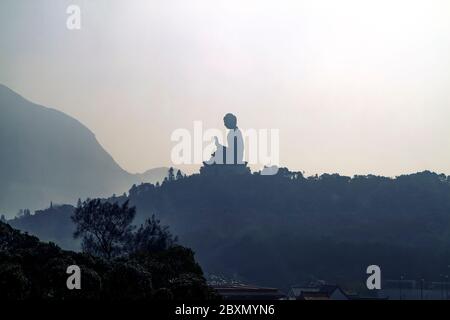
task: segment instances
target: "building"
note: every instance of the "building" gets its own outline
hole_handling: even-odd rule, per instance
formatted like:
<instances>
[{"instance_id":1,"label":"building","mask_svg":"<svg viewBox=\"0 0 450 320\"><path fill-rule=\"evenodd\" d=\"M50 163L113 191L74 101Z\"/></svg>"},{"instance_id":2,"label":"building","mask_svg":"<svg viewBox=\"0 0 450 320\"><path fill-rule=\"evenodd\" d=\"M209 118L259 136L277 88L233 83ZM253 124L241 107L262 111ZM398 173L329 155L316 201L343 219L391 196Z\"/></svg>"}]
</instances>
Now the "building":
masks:
<instances>
[{"instance_id":1,"label":"building","mask_svg":"<svg viewBox=\"0 0 450 320\"><path fill-rule=\"evenodd\" d=\"M222 285L213 285L212 288L216 290L216 292L226 300L278 300L286 298L286 295L276 288L262 287L240 284L227 284Z\"/></svg>"},{"instance_id":2,"label":"building","mask_svg":"<svg viewBox=\"0 0 450 320\"><path fill-rule=\"evenodd\" d=\"M291 287L287 297L292 300L350 300L350 296L345 293L340 287L336 285L326 284L313 284L315 285L297 286Z\"/></svg>"}]
</instances>

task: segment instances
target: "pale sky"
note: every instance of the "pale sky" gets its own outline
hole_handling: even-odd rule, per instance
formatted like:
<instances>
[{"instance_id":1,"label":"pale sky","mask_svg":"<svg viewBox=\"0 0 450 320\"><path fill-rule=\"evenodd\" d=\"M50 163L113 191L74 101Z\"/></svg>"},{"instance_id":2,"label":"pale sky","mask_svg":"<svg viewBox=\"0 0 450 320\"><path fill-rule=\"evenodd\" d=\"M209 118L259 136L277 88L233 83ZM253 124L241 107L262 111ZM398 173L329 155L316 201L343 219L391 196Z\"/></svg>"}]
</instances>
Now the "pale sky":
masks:
<instances>
[{"instance_id":1,"label":"pale sky","mask_svg":"<svg viewBox=\"0 0 450 320\"><path fill-rule=\"evenodd\" d=\"M202 120L205 128L223 128L222 119L226 112L237 114L239 128L280 129L280 165L311 174L327 172L350 175L371 173L393 176L427 169L450 174L450 12L450 0L436 0L329 0L291 1L269 0L159 0L77 0L65 1L43 0L1 0L0 5L0 82L34 102L60 110L79 120L94 132L98 140L122 167L131 172L141 172L153 167L171 165L170 153L174 143L170 141L170 134L177 128L193 129L193 121ZM70 3L81 7L81 30L69 31L66 27L66 8Z\"/></svg>"}]
</instances>

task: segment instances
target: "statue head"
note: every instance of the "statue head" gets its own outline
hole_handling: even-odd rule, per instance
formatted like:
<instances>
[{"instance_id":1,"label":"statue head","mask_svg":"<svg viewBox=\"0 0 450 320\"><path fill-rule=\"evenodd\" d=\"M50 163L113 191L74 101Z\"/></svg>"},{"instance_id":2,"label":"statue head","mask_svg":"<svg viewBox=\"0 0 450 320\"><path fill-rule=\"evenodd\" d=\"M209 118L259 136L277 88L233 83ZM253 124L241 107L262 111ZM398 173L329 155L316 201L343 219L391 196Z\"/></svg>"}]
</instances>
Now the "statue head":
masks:
<instances>
[{"instance_id":1,"label":"statue head","mask_svg":"<svg viewBox=\"0 0 450 320\"><path fill-rule=\"evenodd\" d=\"M226 128L231 130L232 129L236 129L237 127L237 120L236 116L231 113L227 113L224 117L224 124Z\"/></svg>"}]
</instances>

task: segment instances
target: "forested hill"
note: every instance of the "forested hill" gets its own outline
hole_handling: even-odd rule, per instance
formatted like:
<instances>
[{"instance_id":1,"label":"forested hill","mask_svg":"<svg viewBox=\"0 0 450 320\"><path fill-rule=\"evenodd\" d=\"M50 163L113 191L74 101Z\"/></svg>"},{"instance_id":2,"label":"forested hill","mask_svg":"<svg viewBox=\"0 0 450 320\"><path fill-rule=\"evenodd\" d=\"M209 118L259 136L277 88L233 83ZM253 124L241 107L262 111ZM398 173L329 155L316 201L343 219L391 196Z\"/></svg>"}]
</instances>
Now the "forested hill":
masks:
<instances>
[{"instance_id":1,"label":"forested hill","mask_svg":"<svg viewBox=\"0 0 450 320\"><path fill-rule=\"evenodd\" d=\"M372 175L350 177L327 174L305 178L299 173L283 169L275 176L250 175L215 177L196 175L163 184L159 187L149 184L134 186L129 192L129 200L138 207L139 214L144 216L152 212L169 221L183 233L197 229L212 228L218 224L224 232L228 225L235 232L241 232L250 228L256 230L268 225L279 228L282 232L291 230L308 236L331 237L352 241L362 240L381 241L405 245L425 246L437 240L443 240L450 227L450 177L426 171L419 173L400 176L394 179Z\"/></svg>"},{"instance_id":2,"label":"forested hill","mask_svg":"<svg viewBox=\"0 0 450 320\"><path fill-rule=\"evenodd\" d=\"M439 280L439 274L446 274L450 260L450 178L429 171L391 178L370 175L350 177L326 174L312 177L305 177L300 173L281 169L276 176L264 176L257 174L213 176L199 174L168 181L159 186L143 184L130 188L129 195L108 199L113 202L129 199L131 205L137 205L137 223L154 214L178 236L181 244L191 247L195 252L199 262L206 272L232 277L251 283L283 287L315 278L342 283L364 283L366 267L372 264L379 264L383 271L383 277L397 279L401 276ZM73 228L69 220L61 228L67 229L66 234L69 242ZM57 239L39 229L38 236L45 239ZM52 219L50 212L44 212L40 219ZM33 224L28 222L29 232L34 233ZM15 226L19 227L21 221L15 221Z\"/></svg>"},{"instance_id":3,"label":"forested hill","mask_svg":"<svg viewBox=\"0 0 450 320\"><path fill-rule=\"evenodd\" d=\"M300 173L283 169L275 176L248 175L224 176L220 177L197 175L164 184L160 187L144 184L130 190L129 199L138 209L138 219L155 213L179 236L181 241L195 250L199 260L206 271L236 276L248 281L279 286L291 284L315 277L342 282L352 282L365 276L365 268L372 263L381 265L386 277L397 278L404 274L413 277L439 278L439 274L447 271L450 259L450 178L427 171L398 177L394 179L370 175L350 177L327 174L306 178Z\"/></svg>"}]
</instances>

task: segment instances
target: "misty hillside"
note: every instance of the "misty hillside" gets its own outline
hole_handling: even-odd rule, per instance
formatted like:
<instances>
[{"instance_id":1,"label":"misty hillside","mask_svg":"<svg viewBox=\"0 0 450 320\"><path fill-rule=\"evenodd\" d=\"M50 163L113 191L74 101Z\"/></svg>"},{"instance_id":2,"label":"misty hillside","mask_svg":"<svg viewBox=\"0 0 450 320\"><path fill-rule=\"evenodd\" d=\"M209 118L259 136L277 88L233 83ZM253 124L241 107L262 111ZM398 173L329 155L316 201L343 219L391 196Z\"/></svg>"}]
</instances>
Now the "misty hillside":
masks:
<instances>
[{"instance_id":1,"label":"misty hillside","mask_svg":"<svg viewBox=\"0 0 450 320\"><path fill-rule=\"evenodd\" d=\"M95 135L81 123L59 111L34 104L4 86L0 85L0 148L1 152L0 163L0 213L7 214L15 213L21 208L39 209L48 207L50 201L57 203L75 203L78 198L110 196L114 193L120 194L128 190L133 183L148 182L153 182L162 180L167 172L167 168L158 168L139 175L133 175L122 169L97 141Z\"/></svg>"},{"instance_id":2,"label":"misty hillside","mask_svg":"<svg viewBox=\"0 0 450 320\"><path fill-rule=\"evenodd\" d=\"M80 241L73 239L72 236L75 230L75 226L72 222L70 217L73 215L75 207L70 205L57 205L43 210L38 210L33 214L26 214L7 221L11 226L24 232L27 232L39 237L43 241L56 243L65 249L70 250L79 250L80 246Z\"/></svg>"}]
</instances>

